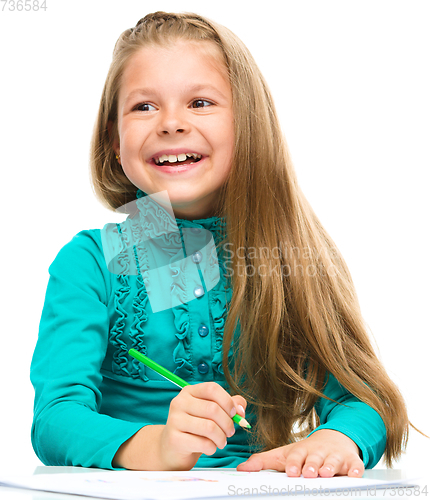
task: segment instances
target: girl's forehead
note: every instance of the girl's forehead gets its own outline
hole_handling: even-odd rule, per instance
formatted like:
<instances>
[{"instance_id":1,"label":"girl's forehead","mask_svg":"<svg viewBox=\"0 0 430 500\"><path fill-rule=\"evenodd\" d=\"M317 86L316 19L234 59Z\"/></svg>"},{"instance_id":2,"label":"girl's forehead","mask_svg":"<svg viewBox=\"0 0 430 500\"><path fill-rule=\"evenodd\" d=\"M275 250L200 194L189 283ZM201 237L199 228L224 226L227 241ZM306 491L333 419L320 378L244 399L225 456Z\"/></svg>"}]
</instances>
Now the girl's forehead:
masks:
<instances>
[{"instance_id":1,"label":"girl's forehead","mask_svg":"<svg viewBox=\"0 0 430 500\"><path fill-rule=\"evenodd\" d=\"M146 56L155 58L160 55L172 53L177 54L179 59L177 60L183 60L194 56L199 58L203 57L207 63L213 63L217 66L219 70L225 70L226 66L224 56L220 47L214 42L206 40L198 41L199 40L178 39L176 40L171 40L164 44L149 44L136 51L131 58L131 60L144 57Z\"/></svg>"},{"instance_id":2,"label":"girl's forehead","mask_svg":"<svg viewBox=\"0 0 430 500\"><path fill-rule=\"evenodd\" d=\"M184 68L188 67L191 72L190 78L204 71L204 67L219 74L224 80L229 81L227 69L222 51L214 42L206 41L186 40L180 39L163 45L157 44L149 44L138 49L130 57L124 68L121 80L120 88L127 87L133 84L135 80L139 80L142 76L147 77L154 72L158 73L160 67L164 67L164 72L169 70L165 68L171 66ZM172 68L172 72L176 71Z\"/></svg>"}]
</instances>

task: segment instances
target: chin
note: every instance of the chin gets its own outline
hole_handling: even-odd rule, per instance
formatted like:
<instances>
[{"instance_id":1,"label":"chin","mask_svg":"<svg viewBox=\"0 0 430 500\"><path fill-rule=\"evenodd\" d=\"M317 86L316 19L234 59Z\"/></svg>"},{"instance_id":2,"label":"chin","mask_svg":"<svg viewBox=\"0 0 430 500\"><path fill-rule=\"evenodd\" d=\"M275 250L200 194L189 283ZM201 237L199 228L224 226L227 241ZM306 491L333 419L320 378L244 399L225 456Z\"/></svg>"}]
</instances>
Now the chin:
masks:
<instances>
[{"instance_id":1,"label":"chin","mask_svg":"<svg viewBox=\"0 0 430 500\"><path fill-rule=\"evenodd\" d=\"M200 197L195 195L189 191L184 192L186 188L169 190L167 190L171 204L172 204L173 208L184 209L190 208L197 203L196 200L200 200Z\"/></svg>"}]
</instances>

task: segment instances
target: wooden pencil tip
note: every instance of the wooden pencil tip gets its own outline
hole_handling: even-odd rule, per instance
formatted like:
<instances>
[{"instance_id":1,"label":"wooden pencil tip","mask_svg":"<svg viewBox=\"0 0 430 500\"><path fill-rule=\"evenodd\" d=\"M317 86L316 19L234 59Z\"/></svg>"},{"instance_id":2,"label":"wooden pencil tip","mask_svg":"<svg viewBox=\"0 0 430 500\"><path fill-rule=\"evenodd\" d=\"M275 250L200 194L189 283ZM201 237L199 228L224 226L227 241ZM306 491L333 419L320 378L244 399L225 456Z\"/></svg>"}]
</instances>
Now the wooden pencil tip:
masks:
<instances>
[{"instance_id":1,"label":"wooden pencil tip","mask_svg":"<svg viewBox=\"0 0 430 500\"><path fill-rule=\"evenodd\" d=\"M239 424L242 428L246 428L250 429L251 427L250 425L245 418L242 417L241 422L240 420Z\"/></svg>"}]
</instances>

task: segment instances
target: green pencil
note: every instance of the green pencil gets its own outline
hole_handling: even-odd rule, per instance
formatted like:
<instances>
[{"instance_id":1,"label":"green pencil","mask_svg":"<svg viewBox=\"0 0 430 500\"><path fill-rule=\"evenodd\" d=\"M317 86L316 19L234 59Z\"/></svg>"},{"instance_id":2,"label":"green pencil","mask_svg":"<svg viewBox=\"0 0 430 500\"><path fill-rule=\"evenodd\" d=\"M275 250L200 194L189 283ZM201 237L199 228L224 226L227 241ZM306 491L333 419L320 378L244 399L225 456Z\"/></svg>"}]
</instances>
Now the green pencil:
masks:
<instances>
[{"instance_id":1,"label":"green pencil","mask_svg":"<svg viewBox=\"0 0 430 500\"><path fill-rule=\"evenodd\" d=\"M190 384L160 365L138 351L134 349L130 349L129 352L130 355L150 368L162 376L178 386L182 388L192 384ZM251 428L250 424L246 420L246 419L237 414L232 417L233 421L239 425L243 428Z\"/></svg>"}]
</instances>

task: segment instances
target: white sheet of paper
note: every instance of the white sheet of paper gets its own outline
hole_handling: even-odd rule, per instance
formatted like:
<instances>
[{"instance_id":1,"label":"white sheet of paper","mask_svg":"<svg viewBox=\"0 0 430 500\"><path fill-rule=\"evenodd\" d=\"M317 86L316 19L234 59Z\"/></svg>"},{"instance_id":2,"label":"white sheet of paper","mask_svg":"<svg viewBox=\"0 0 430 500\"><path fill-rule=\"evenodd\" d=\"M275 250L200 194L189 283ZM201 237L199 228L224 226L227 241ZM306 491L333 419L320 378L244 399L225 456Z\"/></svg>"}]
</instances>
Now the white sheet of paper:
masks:
<instances>
[{"instance_id":1,"label":"white sheet of paper","mask_svg":"<svg viewBox=\"0 0 430 500\"><path fill-rule=\"evenodd\" d=\"M257 496L278 494L282 496L306 494L311 495L327 495L329 491L337 493L346 490L373 490L396 485L406 485L407 480L388 481L362 478L335 477L331 478L290 478L284 473L275 471L241 472L230 470L204 471L108 471L90 473L58 474L44 474L29 476L0 477L0 484L36 490L84 495L100 498L123 500L174 500L233 497L242 495Z\"/></svg>"}]
</instances>

